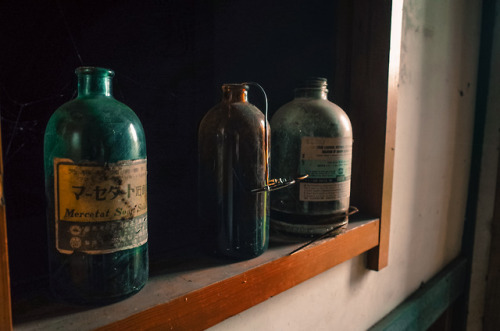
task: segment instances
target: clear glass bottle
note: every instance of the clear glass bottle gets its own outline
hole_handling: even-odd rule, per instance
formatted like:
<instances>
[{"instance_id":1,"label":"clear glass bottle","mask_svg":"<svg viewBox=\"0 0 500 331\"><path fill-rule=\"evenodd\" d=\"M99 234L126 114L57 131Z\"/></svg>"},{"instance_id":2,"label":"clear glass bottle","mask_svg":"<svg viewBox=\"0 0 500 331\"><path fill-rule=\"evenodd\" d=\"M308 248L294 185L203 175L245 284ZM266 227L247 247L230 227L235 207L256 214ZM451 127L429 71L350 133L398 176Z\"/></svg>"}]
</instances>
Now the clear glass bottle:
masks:
<instances>
[{"instance_id":1,"label":"clear glass bottle","mask_svg":"<svg viewBox=\"0 0 500 331\"><path fill-rule=\"evenodd\" d=\"M51 117L46 128L44 143L44 163L45 169L49 247L50 281L52 292L59 298L72 302L88 304L98 304L117 301L138 292L146 283L148 276L146 157L145 135L139 119L131 109L112 97L112 79L115 73L108 69L93 67L81 67L76 69L78 80L78 96L57 109Z\"/></svg>"},{"instance_id":2,"label":"clear glass bottle","mask_svg":"<svg viewBox=\"0 0 500 331\"><path fill-rule=\"evenodd\" d=\"M248 102L247 95L248 86L244 84L223 84L222 89L223 93L222 100L204 116L200 124L198 137L199 183L199 213L201 221L203 242L210 253L242 259L252 258L260 255L268 248L269 234L269 208L267 191L251 192L252 190L267 186L269 154L266 147L266 118L260 110ZM267 130L269 140L269 128Z\"/></svg>"},{"instance_id":3,"label":"clear glass bottle","mask_svg":"<svg viewBox=\"0 0 500 331\"><path fill-rule=\"evenodd\" d=\"M317 234L347 224L347 217L343 217L349 209L352 145L353 139L350 120L342 109L327 99L327 80L323 78L309 78L295 90L295 99L281 107L271 119L272 137L272 177L292 178L307 174L310 176L298 184L271 193L271 216L273 225L286 232L302 234Z\"/></svg>"}]
</instances>

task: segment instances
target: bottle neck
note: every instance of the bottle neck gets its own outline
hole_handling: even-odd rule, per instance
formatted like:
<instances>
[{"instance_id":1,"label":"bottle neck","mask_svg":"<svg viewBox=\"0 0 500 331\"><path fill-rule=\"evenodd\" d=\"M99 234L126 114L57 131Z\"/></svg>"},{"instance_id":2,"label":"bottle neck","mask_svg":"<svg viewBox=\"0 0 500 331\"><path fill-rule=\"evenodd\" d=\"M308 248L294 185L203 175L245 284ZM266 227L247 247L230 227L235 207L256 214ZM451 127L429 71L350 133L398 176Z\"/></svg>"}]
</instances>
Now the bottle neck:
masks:
<instances>
[{"instance_id":1,"label":"bottle neck","mask_svg":"<svg viewBox=\"0 0 500 331\"><path fill-rule=\"evenodd\" d=\"M81 67L76 69L75 73L77 74L78 80L78 97L97 96L97 95L111 97L112 95L112 79L114 75L113 71L108 69L93 67Z\"/></svg>"},{"instance_id":2,"label":"bottle neck","mask_svg":"<svg viewBox=\"0 0 500 331\"><path fill-rule=\"evenodd\" d=\"M248 102L248 95L247 97L248 86L244 84L224 84L222 87L223 94L222 99L223 102L228 103L244 102Z\"/></svg>"},{"instance_id":3,"label":"bottle neck","mask_svg":"<svg viewBox=\"0 0 500 331\"><path fill-rule=\"evenodd\" d=\"M294 90L295 98L303 98L320 99L327 100L328 93L328 89L325 87L300 87L302 88L297 88Z\"/></svg>"}]
</instances>

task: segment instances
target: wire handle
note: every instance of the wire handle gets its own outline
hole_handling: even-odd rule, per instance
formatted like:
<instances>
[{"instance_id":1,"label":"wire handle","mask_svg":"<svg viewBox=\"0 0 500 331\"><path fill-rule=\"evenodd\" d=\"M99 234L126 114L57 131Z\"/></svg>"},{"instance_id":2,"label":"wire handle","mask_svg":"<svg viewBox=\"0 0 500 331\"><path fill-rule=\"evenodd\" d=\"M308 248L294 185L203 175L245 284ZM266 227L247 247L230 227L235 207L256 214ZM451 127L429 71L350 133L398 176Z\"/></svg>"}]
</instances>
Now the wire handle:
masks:
<instances>
[{"instance_id":1,"label":"wire handle","mask_svg":"<svg viewBox=\"0 0 500 331\"><path fill-rule=\"evenodd\" d=\"M266 191L272 191L284 188L292 185L301 180L305 179L310 176L306 174L307 175L300 176L293 179L283 179L285 178L271 179L269 180L267 185L263 187L251 190L252 193L256 193Z\"/></svg>"},{"instance_id":2,"label":"wire handle","mask_svg":"<svg viewBox=\"0 0 500 331\"><path fill-rule=\"evenodd\" d=\"M245 82L241 84L243 84L257 87L262 93L264 98L265 106L264 114L265 116L264 129L265 127L265 167L266 165L265 170L266 181L267 185L265 186L269 185L270 168L269 155L269 148L268 125L268 100L267 95L263 87L259 84L255 82Z\"/></svg>"},{"instance_id":3,"label":"wire handle","mask_svg":"<svg viewBox=\"0 0 500 331\"><path fill-rule=\"evenodd\" d=\"M293 185L297 182L306 178L309 176L308 174L302 175L293 179L285 179L281 178L275 179L269 179L270 175L269 148L268 125L268 100L267 95L263 87L259 84L255 82L245 82L241 84L257 87L262 93L264 97L265 107L264 111L265 119L264 128L265 126L265 157L266 167L265 171L266 181L267 184L263 187L251 190L252 193L256 193L266 191L272 191L284 188Z\"/></svg>"}]
</instances>

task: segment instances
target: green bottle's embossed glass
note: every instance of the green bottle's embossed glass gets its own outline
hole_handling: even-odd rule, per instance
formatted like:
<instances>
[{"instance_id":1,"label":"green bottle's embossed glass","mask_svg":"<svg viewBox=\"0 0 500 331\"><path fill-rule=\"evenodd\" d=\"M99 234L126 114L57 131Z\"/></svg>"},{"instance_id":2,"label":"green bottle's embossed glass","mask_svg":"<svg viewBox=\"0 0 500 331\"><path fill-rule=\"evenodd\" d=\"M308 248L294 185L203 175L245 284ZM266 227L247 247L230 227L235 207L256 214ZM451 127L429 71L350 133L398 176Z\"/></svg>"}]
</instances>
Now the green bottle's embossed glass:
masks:
<instances>
[{"instance_id":1,"label":"green bottle's embossed glass","mask_svg":"<svg viewBox=\"0 0 500 331\"><path fill-rule=\"evenodd\" d=\"M262 112L247 101L247 84L224 84L222 101L208 112L200 123L198 139L199 183L199 211L202 224L202 234L205 246L210 252L219 255L244 259L259 256L267 249L269 238L269 208L267 191L252 192L252 190L264 187L268 184L268 153L266 141L266 130L269 138L269 131L266 118Z\"/></svg>"},{"instance_id":2,"label":"green bottle's embossed glass","mask_svg":"<svg viewBox=\"0 0 500 331\"><path fill-rule=\"evenodd\" d=\"M271 173L273 177L293 178L302 175L309 174L308 178L293 186L271 193L271 215L274 226L286 232L310 235L320 234L347 224L347 212L349 208L352 146L352 128L348 117L342 109L327 99L327 83L325 78L312 78L305 81L295 92L295 99L281 107L274 115L271 121L272 133L272 153L273 157Z\"/></svg>"},{"instance_id":3,"label":"green bottle's embossed glass","mask_svg":"<svg viewBox=\"0 0 500 331\"><path fill-rule=\"evenodd\" d=\"M113 98L112 85L113 71L95 67L81 67L76 70L78 81L78 96L55 111L46 128L44 144L44 159L46 186L51 290L56 296L71 302L96 304L117 301L138 292L146 283L148 276L147 191L146 148L144 131L138 118L130 108Z\"/></svg>"}]
</instances>

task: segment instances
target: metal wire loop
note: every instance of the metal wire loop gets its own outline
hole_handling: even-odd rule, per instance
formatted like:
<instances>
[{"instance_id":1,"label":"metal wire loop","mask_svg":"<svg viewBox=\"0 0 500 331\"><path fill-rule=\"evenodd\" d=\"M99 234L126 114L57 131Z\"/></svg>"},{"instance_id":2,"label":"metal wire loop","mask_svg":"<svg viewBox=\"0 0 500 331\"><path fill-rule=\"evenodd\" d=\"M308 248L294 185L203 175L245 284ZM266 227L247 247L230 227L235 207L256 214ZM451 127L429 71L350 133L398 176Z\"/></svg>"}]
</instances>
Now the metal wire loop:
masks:
<instances>
[{"instance_id":1,"label":"metal wire loop","mask_svg":"<svg viewBox=\"0 0 500 331\"><path fill-rule=\"evenodd\" d=\"M251 190L252 193L256 193L266 191L272 191L284 188L292 185L301 180L305 179L310 176L307 173L306 175L302 175L293 179L286 179L282 178L272 179L268 181L268 185L267 185L263 187Z\"/></svg>"}]
</instances>

